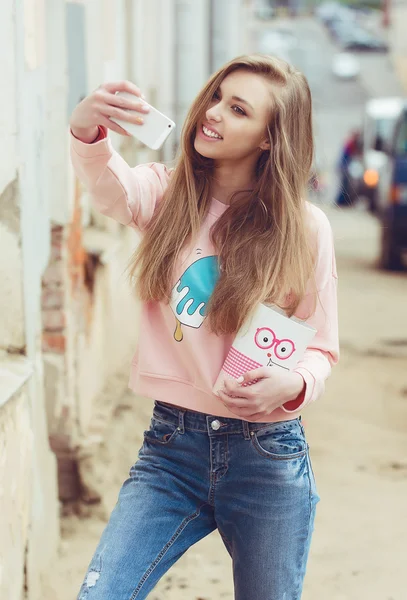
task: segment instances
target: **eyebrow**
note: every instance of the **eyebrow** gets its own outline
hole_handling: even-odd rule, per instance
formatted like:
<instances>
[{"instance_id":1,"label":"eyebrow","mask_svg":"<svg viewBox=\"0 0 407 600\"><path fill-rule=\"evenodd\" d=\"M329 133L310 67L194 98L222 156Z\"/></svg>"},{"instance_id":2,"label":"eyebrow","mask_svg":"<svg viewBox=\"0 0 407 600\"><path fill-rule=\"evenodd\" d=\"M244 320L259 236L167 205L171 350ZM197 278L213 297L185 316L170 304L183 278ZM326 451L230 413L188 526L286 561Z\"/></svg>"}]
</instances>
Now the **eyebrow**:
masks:
<instances>
[{"instance_id":1,"label":"eyebrow","mask_svg":"<svg viewBox=\"0 0 407 600\"><path fill-rule=\"evenodd\" d=\"M250 107L253 111L254 113L254 109L252 105L247 101L242 98L241 98L237 96L232 96L232 99L245 104Z\"/></svg>"},{"instance_id":2,"label":"eyebrow","mask_svg":"<svg viewBox=\"0 0 407 600\"><path fill-rule=\"evenodd\" d=\"M255 110L254 108L249 102L238 96L232 96L232 99L247 105L248 106L255 112ZM219 88L219 90L222 94L222 89L220 85Z\"/></svg>"}]
</instances>

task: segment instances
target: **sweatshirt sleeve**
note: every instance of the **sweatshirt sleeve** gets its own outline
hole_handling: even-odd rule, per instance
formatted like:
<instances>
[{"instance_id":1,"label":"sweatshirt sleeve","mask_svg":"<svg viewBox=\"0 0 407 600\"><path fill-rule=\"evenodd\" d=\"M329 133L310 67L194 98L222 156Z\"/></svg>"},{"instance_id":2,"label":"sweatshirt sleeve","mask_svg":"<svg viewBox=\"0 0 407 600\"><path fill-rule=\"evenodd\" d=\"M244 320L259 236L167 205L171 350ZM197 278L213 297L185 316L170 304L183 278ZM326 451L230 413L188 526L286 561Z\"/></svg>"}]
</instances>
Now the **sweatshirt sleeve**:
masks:
<instances>
[{"instance_id":1,"label":"sweatshirt sleeve","mask_svg":"<svg viewBox=\"0 0 407 600\"><path fill-rule=\"evenodd\" d=\"M295 316L306 320L308 324L316 329L316 334L311 344L307 349L302 359L294 370L303 376L305 384L304 390L298 398L281 406L282 410L288 413L296 412L321 397L325 389L325 382L331 373L331 369L339 360L338 312L337 303L337 273L332 231L328 220L324 213L313 206L313 210L318 212L317 255L315 271L315 281L317 292L307 294L299 306ZM314 314L310 315L316 297L316 308Z\"/></svg>"},{"instance_id":2,"label":"sweatshirt sleeve","mask_svg":"<svg viewBox=\"0 0 407 600\"><path fill-rule=\"evenodd\" d=\"M116 220L120 223L142 230L146 227L163 195L168 183L170 172L164 165L157 163L143 164L132 168L126 162L113 148L105 127L100 127L99 134L95 141L90 144L83 143L71 133L71 158L75 173L90 193L93 204L99 212Z\"/></svg>"}]
</instances>

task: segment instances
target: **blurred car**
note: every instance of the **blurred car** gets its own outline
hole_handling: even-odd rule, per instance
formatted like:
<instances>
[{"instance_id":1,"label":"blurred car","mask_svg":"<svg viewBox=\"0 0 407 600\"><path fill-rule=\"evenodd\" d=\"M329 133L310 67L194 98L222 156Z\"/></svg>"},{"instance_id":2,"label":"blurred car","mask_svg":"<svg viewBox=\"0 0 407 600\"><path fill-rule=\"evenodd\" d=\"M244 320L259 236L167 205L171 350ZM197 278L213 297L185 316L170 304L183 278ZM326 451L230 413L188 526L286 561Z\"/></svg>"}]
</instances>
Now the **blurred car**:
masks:
<instances>
[{"instance_id":1,"label":"blurred car","mask_svg":"<svg viewBox=\"0 0 407 600\"><path fill-rule=\"evenodd\" d=\"M375 98L368 101L365 106L363 120L363 162L364 172L361 184L360 195L366 197L369 203L369 210L376 213L377 207L377 195L380 182L388 167L388 154L390 150L397 120L400 115L404 105L404 100L399 97L385 97L383 98Z\"/></svg>"},{"instance_id":2,"label":"blurred car","mask_svg":"<svg viewBox=\"0 0 407 600\"><path fill-rule=\"evenodd\" d=\"M330 29L334 27L337 22L344 20L352 19L354 14L351 8L337 2L327 2L320 5L316 10L316 14L319 19Z\"/></svg>"},{"instance_id":3,"label":"blurred car","mask_svg":"<svg viewBox=\"0 0 407 600\"><path fill-rule=\"evenodd\" d=\"M360 72L360 66L359 62L356 57L351 54L345 53L339 53L334 56L332 62L331 69L336 78L349 80L350 79L355 79L359 76Z\"/></svg>"},{"instance_id":4,"label":"blurred car","mask_svg":"<svg viewBox=\"0 0 407 600\"><path fill-rule=\"evenodd\" d=\"M327 25L332 37L337 41L339 41L344 37L349 35L353 31L356 26L356 23L354 14L346 12L331 20Z\"/></svg>"},{"instance_id":5,"label":"blurred car","mask_svg":"<svg viewBox=\"0 0 407 600\"><path fill-rule=\"evenodd\" d=\"M340 45L344 51L348 50L357 51L388 52L388 46L384 41L369 31L366 27L366 20L369 15L373 14L371 10L362 9L358 7L345 6L335 2L328 2L322 4L315 12L328 29L332 36Z\"/></svg>"},{"instance_id":6,"label":"blurred car","mask_svg":"<svg viewBox=\"0 0 407 600\"><path fill-rule=\"evenodd\" d=\"M341 5L337 2L325 2L316 7L315 12L316 16L325 24L331 19L336 17L341 9Z\"/></svg>"},{"instance_id":7,"label":"blurred car","mask_svg":"<svg viewBox=\"0 0 407 600\"><path fill-rule=\"evenodd\" d=\"M359 27L355 27L343 33L340 38L341 47L345 50L360 51L383 52L388 52L388 45L382 40L375 36L371 33Z\"/></svg>"},{"instance_id":8,"label":"blurred car","mask_svg":"<svg viewBox=\"0 0 407 600\"><path fill-rule=\"evenodd\" d=\"M382 229L380 256L381 266L386 269L394 270L401 269L403 262L403 255L407 250L407 99L405 99L399 116L395 123L393 135L387 149L387 163L379 183L377 199L378 205L377 215L381 221Z\"/></svg>"}]
</instances>

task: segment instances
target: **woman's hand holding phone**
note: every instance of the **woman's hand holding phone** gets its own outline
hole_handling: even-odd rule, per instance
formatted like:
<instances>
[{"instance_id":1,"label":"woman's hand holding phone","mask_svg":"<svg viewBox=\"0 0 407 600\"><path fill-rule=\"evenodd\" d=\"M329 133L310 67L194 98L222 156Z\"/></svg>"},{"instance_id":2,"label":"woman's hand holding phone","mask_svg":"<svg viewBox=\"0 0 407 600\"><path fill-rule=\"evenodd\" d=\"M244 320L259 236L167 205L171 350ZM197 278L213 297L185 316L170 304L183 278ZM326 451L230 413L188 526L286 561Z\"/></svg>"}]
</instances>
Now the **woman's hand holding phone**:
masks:
<instances>
[{"instance_id":1,"label":"woman's hand holding phone","mask_svg":"<svg viewBox=\"0 0 407 600\"><path fill-rule=\"evenodd\" d=\"M128 136L131 135L118 124L112 121L110 117L137 125L143 124L142 114L149 112L149 107L137 99L144 98L139 88L129 81L122 81L103 84L78 104L72 113L70 121L70 125L73 135L85 143L90 143L97 138L99 124L122 135ZM134 101L117 94L119 92L127 92L134 95Z\"/></svg>"}]
</instances>

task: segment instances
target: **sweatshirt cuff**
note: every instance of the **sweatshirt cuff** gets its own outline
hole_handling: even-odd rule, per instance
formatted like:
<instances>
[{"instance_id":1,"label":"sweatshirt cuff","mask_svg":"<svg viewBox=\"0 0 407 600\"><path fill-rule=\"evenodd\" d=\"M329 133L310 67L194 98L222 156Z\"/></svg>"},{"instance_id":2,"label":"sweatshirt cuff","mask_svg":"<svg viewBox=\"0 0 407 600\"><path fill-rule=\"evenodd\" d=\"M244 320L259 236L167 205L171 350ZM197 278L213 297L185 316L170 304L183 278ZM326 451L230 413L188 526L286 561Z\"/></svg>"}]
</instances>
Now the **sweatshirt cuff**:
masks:
<instances>
[{"instance_id":1,"label":"sweatshirt cuff","mask_svg":"<svg viewBox=\"0 0 407 600\"><path fill-rule=\"evenodd\" d=\"M107 138L107 128L103 126L98 126L98 134L96 138L90 143L92 144L96 143L101 140Z\"/></svg>"},{"instance_id":2,"label":"sweatshirt cuff","mask_svg":"<svg viewBox=\"0 0 407 600\"><path fill-rule=\"evenodd\" d=\"M108 154L112 152L109 138L107 134L107 129L103 126L98 126L99 130L98 135L94 141L90 143L83 142L76 137L70 129L71 137L71 145L74 151L80 156L84 158L98 156Z\"/></svg>"},{"instance_id":3,"label":"sweatshirt cuff","mask_svg":"<svg viewBox=\"0 0 407 600\"><path fill-rule=\"evenodd\" d=\"M293 370L301 375L304 381L304 385L303 389L297 397L293 400L289 401L285 403L280 407L284 412L289 413L293 413L297 412L310 402L315 384L315 380L313 376L310 372L303 368L299 367L300 368Z\"/></svg>"}]
</instances>

